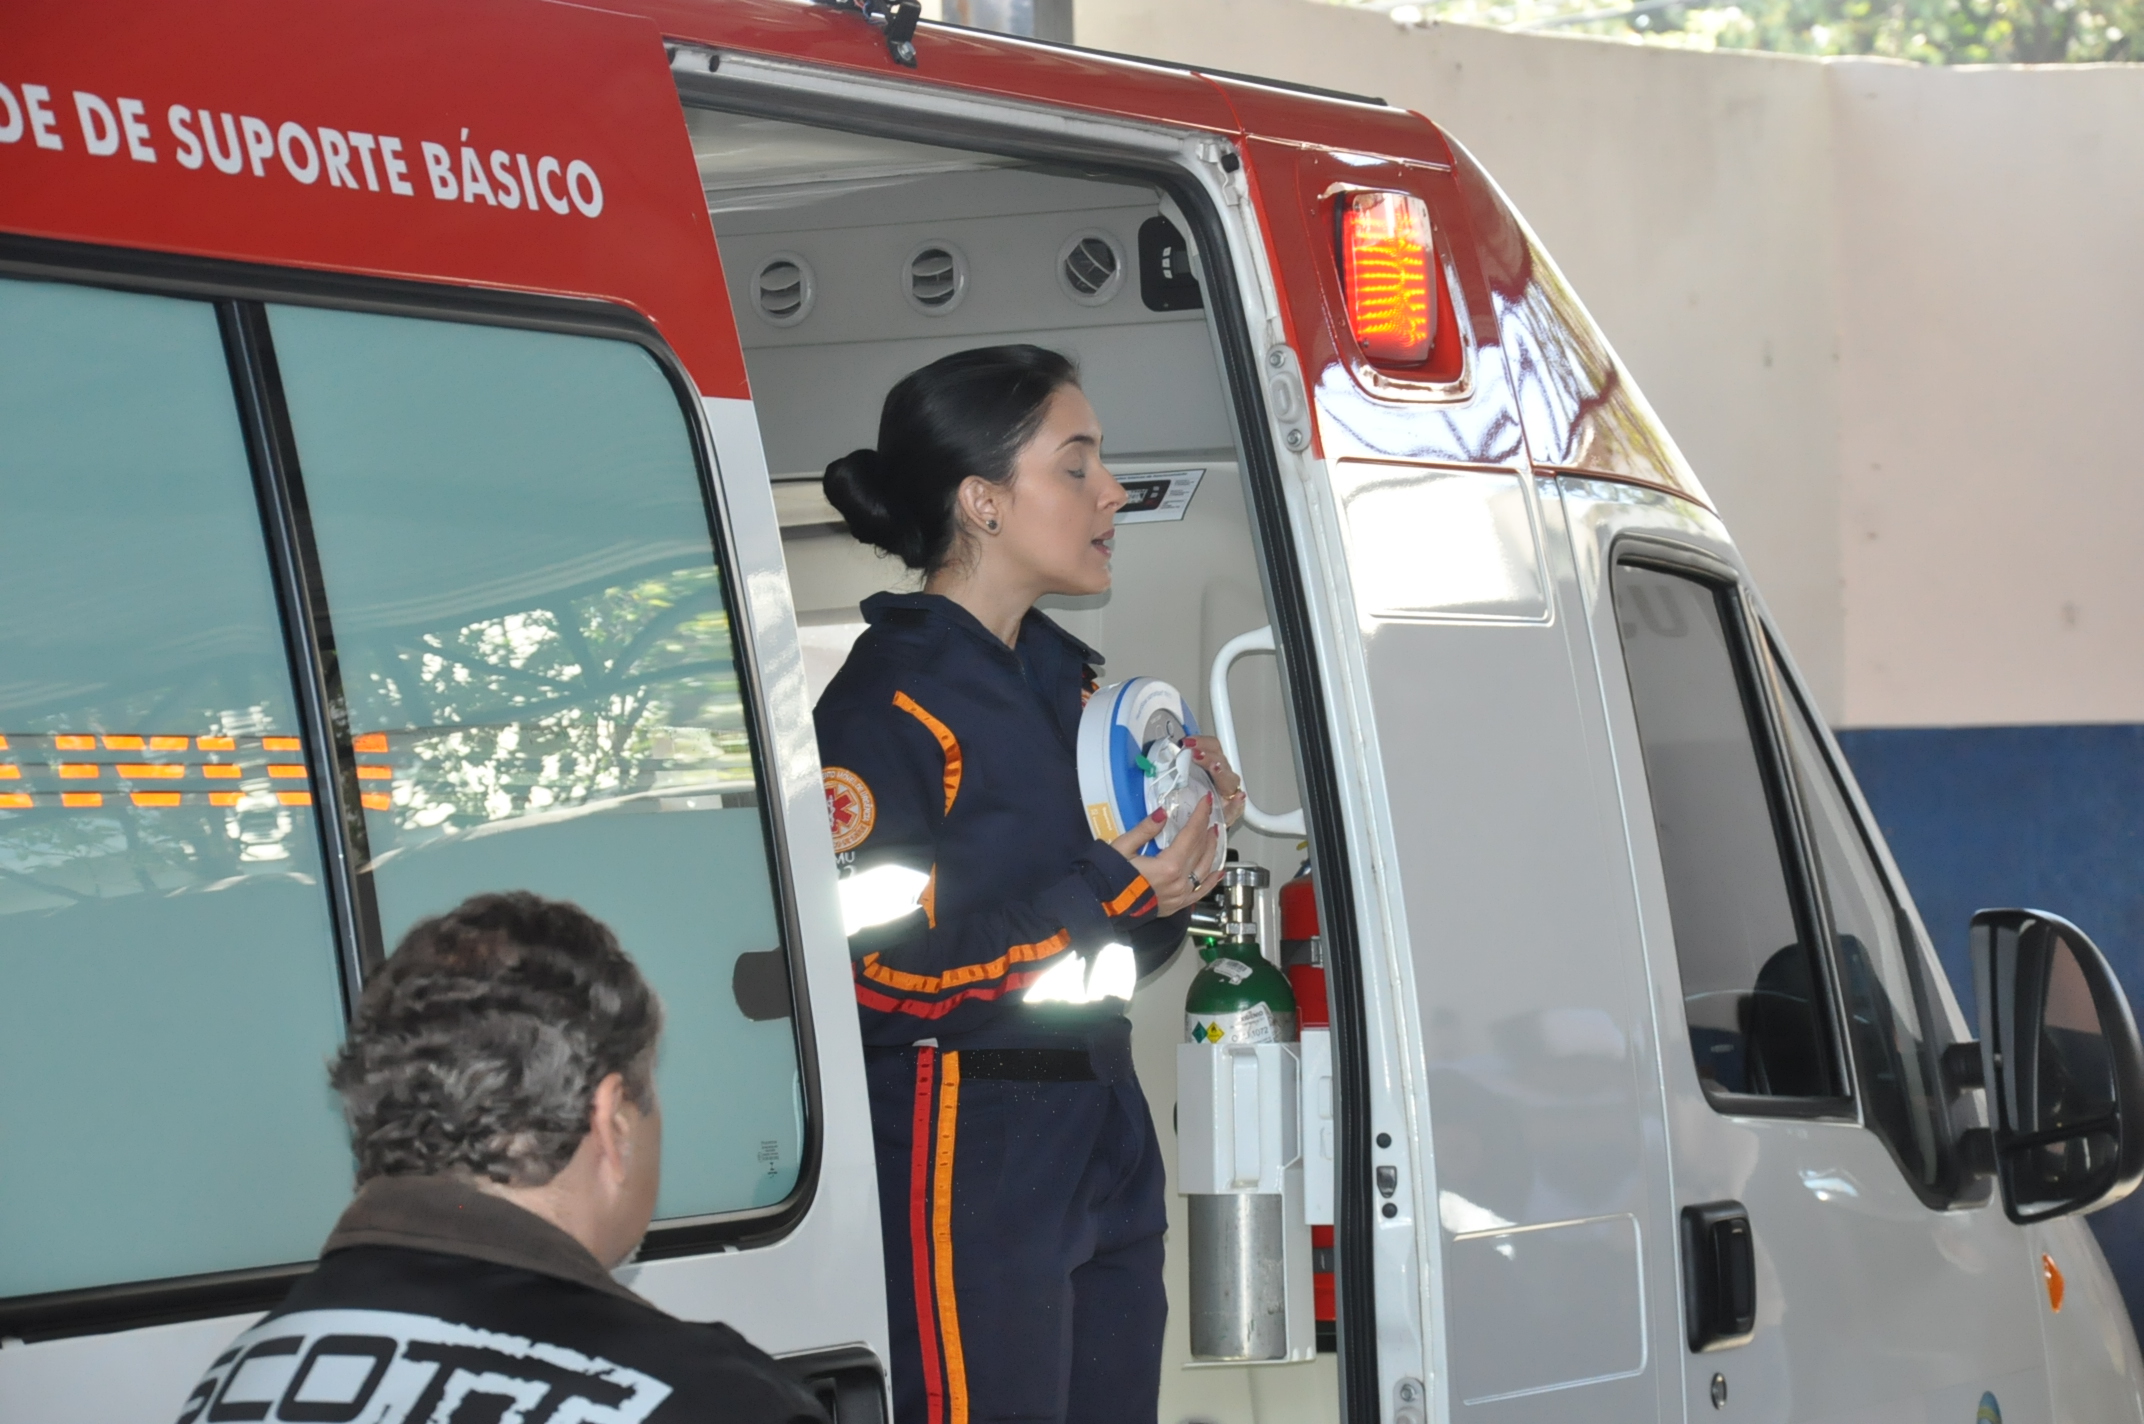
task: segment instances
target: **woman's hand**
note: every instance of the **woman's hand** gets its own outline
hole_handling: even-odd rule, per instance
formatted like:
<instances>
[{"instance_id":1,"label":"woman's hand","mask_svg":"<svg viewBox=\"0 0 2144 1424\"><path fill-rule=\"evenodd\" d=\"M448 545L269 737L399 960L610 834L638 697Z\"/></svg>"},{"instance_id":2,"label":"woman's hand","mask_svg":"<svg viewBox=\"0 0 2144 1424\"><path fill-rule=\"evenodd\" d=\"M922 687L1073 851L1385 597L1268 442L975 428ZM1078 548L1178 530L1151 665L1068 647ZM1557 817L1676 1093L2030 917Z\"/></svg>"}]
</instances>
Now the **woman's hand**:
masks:
<instances>
[{"instance_id":1,"label":"woman's hand","mask_svg":"<svg viewBox=\"0 0 2144 1424\"><path fill-rule=\"evenodd\" d=\"M1217 739L1193 736L1184 738L1184 744L1192 749L1195 761L1210 774L1219 793L1226 824L1232 828L1241 820L1247 800L1240 776L1230 764Z\"/></svg>"},{"instance_id":2,"label":"woman's hand","mask_svg":"<svg viewBox=\"0 0 2144 1424\"><path fill-rule=\"evenodd\" d=\"M1206 897L1219 883L1225 867L1212 868L1218 844L1218 831L1213 824L1213 804L1210 796L1203 799L1169 847L1152 857L1137 857L1137 852L1163 830L1167 813L1156 813L1110 843L1143 875L1155 892L1158 916L1167 917Z\"/></svg>"}]
</instances>

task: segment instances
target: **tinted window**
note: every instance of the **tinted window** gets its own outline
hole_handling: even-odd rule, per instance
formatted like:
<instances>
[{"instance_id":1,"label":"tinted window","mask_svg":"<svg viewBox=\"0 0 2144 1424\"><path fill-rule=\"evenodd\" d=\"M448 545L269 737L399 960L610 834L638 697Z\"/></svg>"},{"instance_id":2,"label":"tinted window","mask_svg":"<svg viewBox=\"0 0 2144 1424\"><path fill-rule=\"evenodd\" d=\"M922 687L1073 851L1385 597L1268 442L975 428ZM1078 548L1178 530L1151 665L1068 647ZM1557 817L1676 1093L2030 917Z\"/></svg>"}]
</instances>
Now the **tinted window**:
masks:
<instances>
[{"instance_id":1,"label":"tinted window","mask_svg":"<svg viewBox=\"0 0 2144 1424\"><path fill-rule=\"evenodd\" d=\"M664 999L668 1016L658 1080L666 1124L661 1218L744 1210L781 1201L795 1184L803 1132L802 1100L773 886L723 588L701 478L675 391L649 353L628 342L367 314L272 306L270 321L298 451L359 771L370 879L389 946L416 920L480 891L519 887L574 900L611 925Z\"/></svg>"},{"instance_id":2,"label":"tinted window","mask_svg":"<svg viewBox=\"0 0 2144 1424\"><path fill-rule=\"evenodd\" d=\"M1765 736L1755 678L1738 635L1739 613L1728 591L1697 579L1646 567L1619 565L1614 572L1614 595L1652 804L1697 1076L1710 1091L1820 1098L1839 1093L1828 1049L1822 981L1796 912L1782 803L1759 750Z\"/></svg>"},{"instance_id":3,"label":"tinted window","mask_svg":"<svg viewBox=\"0 0 2144 1424\"><path fill-rule=\"evenodd\" d=\"M58 285L0 281L0 494L8 540L0 566L0 976L0 1295L18 1295L310 1259L350 1192L350 1156L323 1065L339 1040L342 1006L304 748L251 475L215 314L208 304Z\"/></svg>"},{"instance_id":4,"label":"tinted window","mask_svg":"<svg viewBox=\"0 0 2144 1424\"><path fill-rule=\"evenodd\" d=\"M1788 696L1788 741L1802 789L1832 922L1848 1031L1867 1123L1887 1140L1906 1173L1928 1188L1940 1185L1945 1108L1927 1029L1935 1016L1917 947L1905 937L1908 929L1808 714L1798 697Z\"/></svg>"}]
</instances>

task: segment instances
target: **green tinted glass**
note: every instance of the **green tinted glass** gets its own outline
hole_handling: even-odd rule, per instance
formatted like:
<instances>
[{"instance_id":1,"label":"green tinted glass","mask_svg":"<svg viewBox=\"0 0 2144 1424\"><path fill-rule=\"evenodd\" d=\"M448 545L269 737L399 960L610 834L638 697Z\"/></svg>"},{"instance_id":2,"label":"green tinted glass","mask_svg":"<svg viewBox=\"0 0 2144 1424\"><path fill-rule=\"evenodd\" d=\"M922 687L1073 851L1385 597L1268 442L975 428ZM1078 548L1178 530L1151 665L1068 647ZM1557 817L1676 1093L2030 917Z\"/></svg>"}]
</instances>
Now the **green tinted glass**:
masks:
<instances>
[{"instance_id":1,"label":"green tinted glass","mask_svg":"<svg viewBox=\"0 0 2144 1424\"><path fill-rule=\"evenodd\" d=\"M777 914L725 599L701 481L677 395L651 356L628 342L396 317L275 306L269 319L298 447L356 750L373 882L389 946L415 921L481 891L519 889L575 901L611 925L665 1001L668 1018L658 1078L666 1125L661 1218L729 1212L780 1202L795 1184L802 1130L797 1049L784 995L753 991L783 981Z\"/></svg>"},{"instance_id":2,"label":"green tinted glass","mask_svg":"<svg viewBox=\"0 0 2144 1424\"><path fill-rule=\"evenodd\" d=\"M0 1295L21 1295L310 1259L350 1192L350 1155L324 1066L340 1035L341 1003L306 762L258 510L214 312L206 303L0 279L0 508L6 511L7 549L0 568L0 1012Z\"/></svg>"}]
</instances>

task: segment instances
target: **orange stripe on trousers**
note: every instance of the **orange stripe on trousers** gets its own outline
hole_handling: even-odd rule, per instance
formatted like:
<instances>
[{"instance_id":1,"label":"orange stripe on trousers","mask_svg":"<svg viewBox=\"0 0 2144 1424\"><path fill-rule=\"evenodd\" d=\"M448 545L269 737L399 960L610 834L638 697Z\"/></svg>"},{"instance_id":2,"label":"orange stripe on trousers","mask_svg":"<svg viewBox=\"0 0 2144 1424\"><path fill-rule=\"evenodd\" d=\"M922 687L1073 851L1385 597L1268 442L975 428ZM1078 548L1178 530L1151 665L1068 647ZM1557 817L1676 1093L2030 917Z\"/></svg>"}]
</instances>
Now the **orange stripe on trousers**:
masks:
<instances>
[{"instance_id":1,"label":"orange stripe on trousers","mask_svg":"<svg viewBox=\"0 0 2144 1424\"><path fill-rule=\"evenodd\" d=\"M944 1424L942 1387L937 1346L931 1270L931 1241L927 1223L930 1180L932 1103L937 1051L929 1046L918 1050L912 1135L912 1157L910 1219L912 1272L914 1281L916 1315L927 1404L927 1424Z\"/></svg>"},{"instance_id":2,"label":"orange stripe on trousers","mask_svg":"<svg viewBox=\"0 0 2144 1424\"><path fill-rule=\"evenodd\" d=\"M936 1250L936 1289L941 1340L945 1363L948 1415L947 1424L968 1424L968 1399L955 1293L952 1234L953 1169L959 1090L959 1053L947 1053L943 1060L943 1084L939 1097L934 1193L933 1237Z\"/></svg>"}]
</instances>

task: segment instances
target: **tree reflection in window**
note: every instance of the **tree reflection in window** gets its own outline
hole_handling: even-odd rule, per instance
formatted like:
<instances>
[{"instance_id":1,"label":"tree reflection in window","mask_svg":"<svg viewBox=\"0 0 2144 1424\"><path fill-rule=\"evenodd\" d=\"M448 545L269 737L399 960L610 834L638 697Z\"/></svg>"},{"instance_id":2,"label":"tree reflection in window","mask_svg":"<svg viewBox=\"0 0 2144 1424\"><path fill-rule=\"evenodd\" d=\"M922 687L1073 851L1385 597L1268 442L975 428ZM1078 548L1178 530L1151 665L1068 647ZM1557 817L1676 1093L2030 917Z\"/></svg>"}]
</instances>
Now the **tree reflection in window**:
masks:
<instances>
[{"instance_id":1,"label":"tree reflection in window","mask_svg":"<svg viewBox=\"0 0 2144 1424\"><path fill-rule=\"evenodd\" d=\"M355 700L376 712L394 709L403 715L383 739L358 734L359 766L391 769L391 789L381 792L377 772L362 782L375 858L444 836L529 817L564 817L643 799L692 810L751 804L754 780L729 623L714 567L644 571L623 581L563 592L539 606L506 611L448 630L408 630L364 645L381 651L344 671L365 686Z\"/></svg>"}]
</instances>

